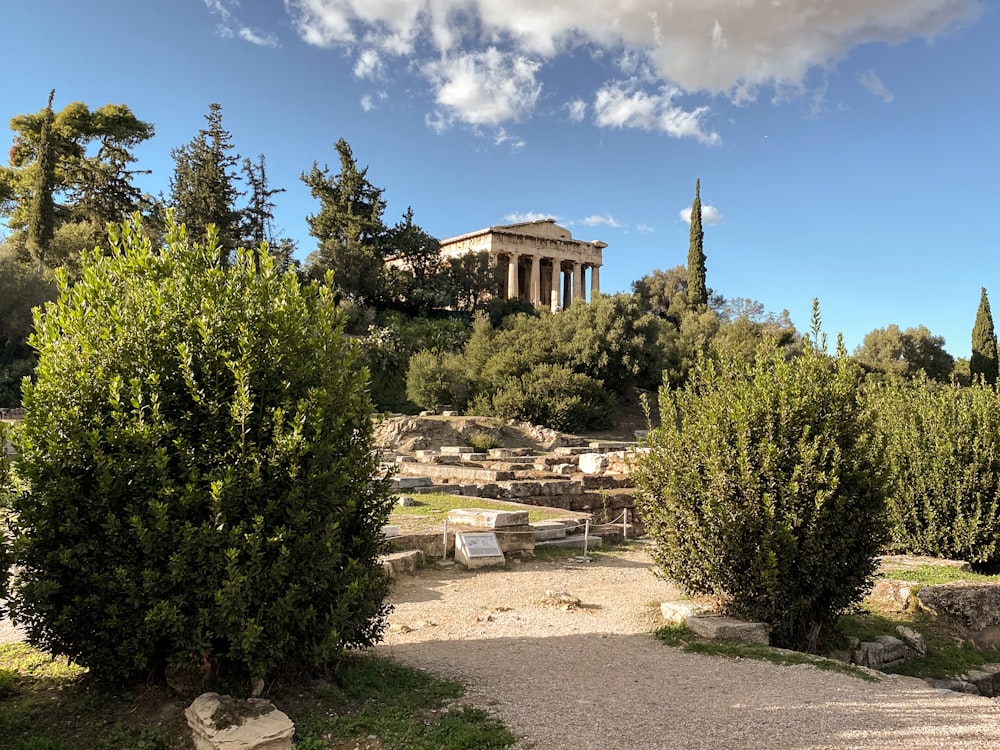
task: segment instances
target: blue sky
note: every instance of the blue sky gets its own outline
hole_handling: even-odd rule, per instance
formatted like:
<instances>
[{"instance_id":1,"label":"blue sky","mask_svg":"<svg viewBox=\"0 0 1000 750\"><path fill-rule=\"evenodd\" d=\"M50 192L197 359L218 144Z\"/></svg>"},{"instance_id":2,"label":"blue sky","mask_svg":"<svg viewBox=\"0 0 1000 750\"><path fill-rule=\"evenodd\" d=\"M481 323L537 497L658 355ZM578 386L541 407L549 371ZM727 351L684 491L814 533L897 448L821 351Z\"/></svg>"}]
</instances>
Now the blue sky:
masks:
<instances>
[{"instance_id":1,"label":"blue sky","mask_svg":"<svg viewBox=\"0 0 1000 750\"><path fill-rule=\"evenodd\" d=\"M1000 97L1000 8L981 0L571 0L540 4L535 0L69 0L3 0L3 118L40 110L53 87L57 110L72 101L128 104L139 118L154 123L157 136L137 149L145 190L166 192L173 165L169 151L193 138L211 101L222 104L223 120L241 156L266 155L272 186L287 188L278 198L277 227L298 243L301 258L315 247L304 218L317 207L298 177L316 161L338 168L333 142L345 137L374 184L384 188L390 225L412 204L417 223L440 238L523 219L554 217L580 239L605 241L602 290L625 291L645 273L685 263L689 230L681 215L701 178L709 286L729 297L753 297L775 313L787 308L799 330L808 330L811 299L818 296L827 333L843 332L851 350L875 327L926 325L955 356L967 356L981 285L987 288L1000 312L1000 245L997 241Z\"/></svg>"}]
</instances>

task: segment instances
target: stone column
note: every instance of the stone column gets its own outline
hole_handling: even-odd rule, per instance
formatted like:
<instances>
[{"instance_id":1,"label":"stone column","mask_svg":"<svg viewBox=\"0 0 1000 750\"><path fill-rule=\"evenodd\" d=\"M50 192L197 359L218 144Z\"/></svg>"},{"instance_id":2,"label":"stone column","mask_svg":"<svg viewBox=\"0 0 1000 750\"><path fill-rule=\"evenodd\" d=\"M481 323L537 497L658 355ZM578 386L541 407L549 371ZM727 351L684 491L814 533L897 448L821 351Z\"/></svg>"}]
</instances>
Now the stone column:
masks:
<instances>
[{"instance_id":1,"label":"stone column","mask_svg":"<svg viewBox=\"0 0 1000 750\"><path fill-rule=\"evenodd\" d=\"M554 313L559 311L561 304L561 261L557 258L552 258L550 303L551 311Z\"/></svg>"},{"instance_id":2,"label":"stone column","mask_svg":"<svg viewBox=\"0 0 1000 750\"><path fill-rule=\"evenodd\" d=\"M577 299L585 299L584 287L583 270L582 264L576 261L573 266L573 302Z\"/></svg>"},{"instance_id":3,"label":"stone column","mask_svg":"<svg viewBox=\"0 0 1000 750\"><path fill-rule=\"evenodd\" d=\"M518 254L514 253L508 253L508 266L507 295L508 299L515 299L519 297L518 280Z\"/></svg>"},{"instance_id":4,"label":"stone column","mask_svg":"<svg viewBox=\"0 0 1000 750\"><path fill-rule=\"evenodd\" d=\"M593 265L591 272L591 299L593 299L593 295L600 292L599 272L601 265Z\"/></svg>"},{"instance_id":5,"label":"stone column","mask_svg":"<svg viewBox=\"0 0 1000 750\"><path fill-rule=\"evenodd\" d=\"M529 301L534 305L541 304L540 258L538 255L531 255L531 262L530 283L529 294Z\"/></svg>"}]
</instances>

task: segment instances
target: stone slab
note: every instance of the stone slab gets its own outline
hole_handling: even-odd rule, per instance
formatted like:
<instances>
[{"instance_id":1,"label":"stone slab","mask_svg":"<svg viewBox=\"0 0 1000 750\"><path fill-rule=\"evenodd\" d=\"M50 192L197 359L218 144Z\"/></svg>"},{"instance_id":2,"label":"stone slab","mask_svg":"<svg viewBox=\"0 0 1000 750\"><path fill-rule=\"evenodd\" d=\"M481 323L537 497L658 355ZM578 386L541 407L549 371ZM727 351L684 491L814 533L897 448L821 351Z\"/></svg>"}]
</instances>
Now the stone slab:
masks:
<instances>
[{"instance_id":1,"label":"stone slab","mask_svg":"<svg viewBox=\"0 0 1000 750\"><path fill-rule=\"evenodd\" d=\"M206 693L197 697L185 711L185 717L192 734L195 750L291 750L294 725L286 714L278 710L268 700L254 699L244 700L212 693Z\"/></svg>"},{"instance_id":2,"label":"stone slab","mask_svg":"<svg viewBox=\"0 0 1000 750\"><path fill-rule=\"evenodd\" d=\"M379 558L385 570L391 577L395 577L406 574L414 574L423 563L424 553L418 549L412 549L386 554Z\"/></svg>"},{"instance_id":3,"label":"stone slab","mask_svg":"<svg viewBox=\"0 0 1000 750\"><path fill-rule=\"evenodd\" d=\"M580 455L578 459L578 466L580 471L585 474L600 474L607 470L609 463L608 458L601 453L586 453Z\"/></svg>"},{"instance_id":4,"label":"stone slab","mask_svg":"<svg viewBox=\"0 0 1000 750\"><path fill-rule=\"evenodd\" d=\"M687 617L686 626L698 636L709 640L732 641L747 643L757 643L767 645L769 641L769 632L766 623L749 622L727 617L711 615L698 615Z\"/></svg>"},{"instance_id":5,"label":"stone slab","mask_svg":"<svg viewBox=\"0 0 1000 750\"><path fill-rule=\"evenodd\" d=\"M537 521L530 524L534 532L534 538L536 542L558 539L566 537L566 527L561 521Z\"/></svg>"},{"instance_id":6,"label":"stone slab","mask_svg":"<svg viewBox=\"0 0 1000 750\"><path fill-rule=\"evenodd\" d=\"M513 479L514 475L512 471L496 471L488 469L461 466L417 463L418 464L398 463L396 469L399 475L422 475L427 478L453 482L495 482Z\"/></svg>"},{"instance_id":7,"label":"stone slab","mask_svg":"<svg viewBox=\"0 0 1000 750\"><path fill-rule=\"evenodd\" d=\"M673 624L684 624L689 617L709 614L712 610L708 605L690 600L669 600L661 603L661 612L666 622Z\"/></svg>"},{"instance_id":8,"label":"stone slab","mask_svg":"<svg viewBox=\"0 0 1000 750\"><path fill-rule=\"evenodd\" d=\"M431 487L433 483L431 478L426 476L405 476L394 478L391 483L393 490L400 490L413 489L425 487Z\"/></svg>"},{"instance_id":9,"label":"stone slab","mask_svg":"<svg viewBox=\"0 0 1000 750\"><path fill-rule=\"evenodd\" d=\"M508 511L490 510L475 508L465 508L448 511L448 524L472 526L478 528L497 529L508 527L529 525L529 511Z\"/></svg>"},{"instance_id":10,"label":"stone slab","mask_svg":"<svg viewBox=\"0 0 1000 750\"><path fill-rule=\"evenodd\" d=\"M574 534L558 539L553 539L535 543L535 548L553 548L584 549L584 535L580 534ZM590 536L587 542L587 547L588 551L600 548L602 545L602 539L598 536Z\"/></svg>"}]
</instances>

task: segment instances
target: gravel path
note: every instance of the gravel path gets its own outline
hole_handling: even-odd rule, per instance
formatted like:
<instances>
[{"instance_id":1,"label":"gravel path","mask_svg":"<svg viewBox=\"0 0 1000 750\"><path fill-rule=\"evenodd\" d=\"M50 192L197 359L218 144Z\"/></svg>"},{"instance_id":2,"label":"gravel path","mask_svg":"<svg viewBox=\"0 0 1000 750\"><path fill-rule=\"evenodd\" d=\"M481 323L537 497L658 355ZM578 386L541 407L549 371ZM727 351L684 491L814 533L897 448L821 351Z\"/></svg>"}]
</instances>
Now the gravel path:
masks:
<instances>
[{"instance_id":1,"label":"gravel path","mask_svg":"<svg viewBox=\"0 0 1000 750\"><path fill-rule=\"evenodd\" d=\"M462 681L468 688L467 702L490 709L523 739L518 748L582 750L621 748L705 749L846 748L1000 750L1000 701L934 690L915 680L889 677L877 684L807 666L781 667L764 662L687 654L656 642L649 633L659 621L658 603L678 593L651 572L651 560L640 544L626 552L599 556L590 564L563 559L527 561L503 570L476 571L431 567L398 581L392 597L395 607L384 644L378 649L404 662ZM565 592L581 600L581 607L564 609L545 602L549 592Z\"/></svg>"}]
</instances>

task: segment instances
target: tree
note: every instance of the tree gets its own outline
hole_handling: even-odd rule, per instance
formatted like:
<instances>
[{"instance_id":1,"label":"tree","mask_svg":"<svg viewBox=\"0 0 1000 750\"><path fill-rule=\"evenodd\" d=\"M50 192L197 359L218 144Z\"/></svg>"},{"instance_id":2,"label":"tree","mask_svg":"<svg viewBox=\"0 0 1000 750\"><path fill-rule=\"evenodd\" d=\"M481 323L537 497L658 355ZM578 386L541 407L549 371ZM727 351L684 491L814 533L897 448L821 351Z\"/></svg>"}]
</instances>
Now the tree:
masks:
<instances>
[{"instance_id":1,"label":"tree","mask_svg":"<svg viewBox=\"0 0 1000 750\"><path fill-rule=\"evenodd\" d=\"M233 149L231 134L222 127L222 112L220 103L211 103L206 117L207 125L187 144L170 151L176 165L170 183L171 190L170 205L174 209L177 222L186 225L189 235L199 242L206 240L209 224L216 227L220 243L220 260L225 261L239 243L241 213L234 205L241 194L237 187L238 177L236 168L240 156L230 153Z\"/></svg>"},{"instance_id":2,"label":"tree","mask_svg":"<svg viewBox=\"0 0 1000 750\"><path fill-rule=\"evenodd\" d=\"M268 251L275 260L281 272L297 268L297 263L293 257L295 244L291 239L277 237L273 225L275 204L272 199L275 195L285 192L285 188L270 188L266 170L265 156L260 154L256 163L245 157L243 162L242 171L250 192L247 206L241 211L239 245L257 251L266 245Z\"/></svg>"},{"instance_id":3,"label":"tree","mask_svg":"<svg viewBox=\"0 0 1000 750\"><path fill-rule=\"evenodd\" d=\"M132 148L153 135L153 126L136 118L127 106L109 104L92 111L83 102L73 102L55 113L50 104L38 113L24 114L11 118L10 125L15 134L10 154L10 167L0 169L0 208L12 233L7 242L24 257L51 267L75 265L81 249L107 244L106 223L122 220L128 214L149 209L153 202L132 184L134 176Z\"/></svg>"},{"instance_id":4,"label":"tree","mask_svg":"<svg viewBox=\"0 0 1000 750\"><path fill-rule=\"evenodd\" d=\"M52 107L55 92L54 88L50 93L43 117L38 144L37 161L28 210L28 245L38 263L38 269L40 273L44 270L46 253L53 237L55 228L55 209L53 197L56 186L56 146L53 131L54 114Z\"/></svg>"},{"instance_id":5,"label":"tree","mask_svg":"<svg viewBox=\"0 0 1000 750\"><path fill-rule=\"evenodd\" d=\"M704 233L702 227L702 213L700 197L700 180L696 180L696 195L691 209L690 222L690 241L687 265L687 295L688 303L694 306L708 304L708 290L706 284L706 257L703 250Z\"/></svg>"},{"instance_id":6,"label":"tree","mask_svg":"<svg viewBox=\"0 0 1000 750\"><path fill-rule=\"evenodd\" d=\"M346 297L356 302L370 304L378 301L382 293L386 240L386 228L382 219L386 206L382 189L373 185L367 178L367 168L359 169L347 142L342 138L334 145L340 159L340 173L331 175L326 165L321 171L316 162L308 173L303 173L301 179L310 189L312 196L320 201L320 210L307 218L311 235L318 240L318 248L307 258L307 271L314 278L322 277L328 270L333 272L335 285Z\"/></svg>"},{"instance_id":7,"label":"tree","mask_svg":"<svg viewBox=\"0 0 1000 750\"><path fill-rule=\"evenodd\" d=\"M21 380L32 373L35 360L35 353L27 343L32 329L32 309L56 297L57 287L50 275L42 274L34 267L20 261L8 252L0 252L0 407L15 407L21 404Z\"/></svg>"},{"instance_id":8,"label":"tree","mask_svg":"<svg viewBox=\"0 0 1000 750\"><path fill-rule=\"evenodd\" d=\"M972 350L970 362L970 371L973 379L982 378L990 385L997 383L998 373L998 345L986 289L982 288L980 301L972 333Z\"/></svg>"},{"instance_id":9,"label":"tree","mask_svg":"<svg viewBox=\"0 0 1000 750\"><path fill-rule=\"evenodd\" d=\"M732 615L770 623L773 645L814 649L821 629L832 624L837 614L863 596L872 581L885 531L885 469L870 418L859 402L860 371L843 356L833 361L810 345L801 357L787 359L780 350L760 355L753 362L700 360L683 389L660 389L661 426L649 433L646 451L636 458L632 475L637 487L636 506L656 544L654 557L669 577L691 592L715 595Z\"/></svg>"},{"instance_id":10,"label":"tree","mask_svg":"<svg viewBox=\"0 0 1000 750\"><path fill-rule=\"evenodd\" d=\"M940 382L949 382L955 360L944 349L944 337L933 335L924 325L902 330L894 324L885 328L874 330L866 334L861 345L854 351L854 358L869 370L910 379L922 371L929 377Z\"/></svg>"},{"instance_id":11,"label":"tree","mask_svg":"<svg viewBox=\"0 0 1000 750\"><path fill-rule=\"evenodd\" d=\"M391 503L386 484L379 480L366 375L328 284L301 284L294 274L278 274L270 257L239 249L231 266L220 267L217 232L209 229L205 244L189 243L182 227L169 226L164 248L154 248L139 226L124 226L113 236L110 257L85 253L83 278L71 287L63 281L59 298L38 317L31 343L40 352L35 382L25 388L19 467L31 487L16 499L15 565L21 566L10 606L31 642L50 653L66 655L102 679L161 676L166 665L222 670L230 677L263 678L283 666L330 664L345 648L372 645L383 631L389 580L377 558Z\"/></svg>"}]
</instances>

